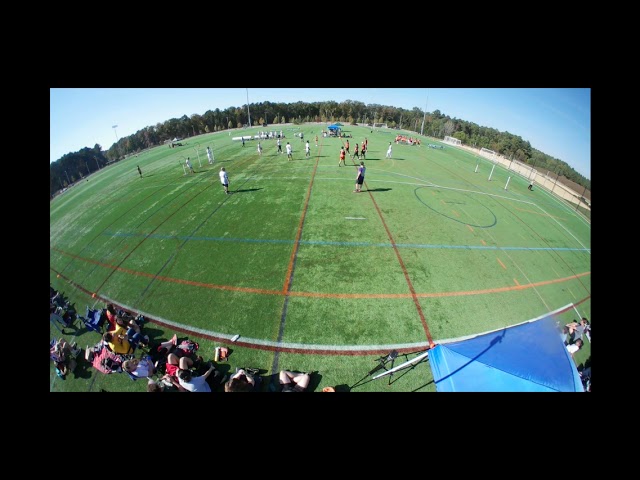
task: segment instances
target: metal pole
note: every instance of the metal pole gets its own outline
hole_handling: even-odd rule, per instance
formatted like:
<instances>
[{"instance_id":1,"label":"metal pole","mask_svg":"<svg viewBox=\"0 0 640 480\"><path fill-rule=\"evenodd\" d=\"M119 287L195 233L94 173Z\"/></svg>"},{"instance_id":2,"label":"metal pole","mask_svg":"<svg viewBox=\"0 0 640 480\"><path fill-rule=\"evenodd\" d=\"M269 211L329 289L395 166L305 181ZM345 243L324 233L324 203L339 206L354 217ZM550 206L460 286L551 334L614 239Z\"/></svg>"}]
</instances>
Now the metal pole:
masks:
<instances>
[{"instance_id":1,"label":"metal pole","mask_svg":"<svg viewBox=\"0 0 640 480\"><path fill-rule=\"evenodd\" d=\"M88 174L90 174L90 170L89 169L88 164L85 160L85 163L87 167Z\"/></svg>"},{"instance_id":2,"label":"metal pole","mask_svg":"<svg viewBox=\"0 0 640 480\"><path fill-rule=\"evenodd\" d=\"M551 193L553 193L553 191L557 183L557 182L559 175L557 171L556 173L556 178L554 184L554 186L552 188Z\"/></svg>"},{"instance_id":3,"label":"metal pole","mask_svg":"<svg viewBox=\"0 0 640 480\"><path fill-rule=\"evenodd\" d=\"M118 141L117 130L118 125L115 125L111 127L114 129L114 133L116 137L116 151L119 158L120 153L119 155Z\"/></svg>"},{"instance_id":4,"label":"metal pole","mask_svg":"<svg viewBox=\"0 0 640 480\"><path fill-rule=\"evenodd\" d=\"M251 127L252 126L251 121L249 106L248 88L246 89L247 95L247 105L248 115L249 127Z\"/></svg>"},{"instance_id":5,"label":"metal pole","mask_svg":"<svg viewBox=\"0 0 640 480\"><path fill-rule=\"evenodd\" d=\"M421 128L420 135L423 135L424 130L424 126L426 118L427 109L428 101L428 94L427 96L427 100L425 106L425 110L423 118L423 120Z\"/></svg>"},{"instance_id":6,"label":"metal pole","mask_svg":"<svg viewBox=\"0 0 640 480\"><path fill-rule=\"evenodd\" d=\"M531 175L533 172L535 167L535 163L536 163L534 159L533 166L531 168L530 174L528 179L530 180L531 179Z\"/></svg>"},{"instance_id":7,"label":"metal pole","mask_svg":"<svg viewBox=\"0 0 640 480\"><path fill-rule=\"evenodd\" d=\"M379 374L371 379L374 380L383 376L391 374L411 364L416 363L427 357L428 357L428 350L415 358L404 363Z\"/></svg>"},{"instance_id":8,"label":"metal pole","mask_svg":"<svg viewBox=\"0 0 640 480\"><path fill-rule=\"evenodd\" d=\"M582 200L580 199L578 199L578 203L576 207L576 210L577 212L580 205L582 202ZM585 185L582 196L580 197L584 198L584 195L586 191L586 187Z\"/></svg>"}]
</instances>

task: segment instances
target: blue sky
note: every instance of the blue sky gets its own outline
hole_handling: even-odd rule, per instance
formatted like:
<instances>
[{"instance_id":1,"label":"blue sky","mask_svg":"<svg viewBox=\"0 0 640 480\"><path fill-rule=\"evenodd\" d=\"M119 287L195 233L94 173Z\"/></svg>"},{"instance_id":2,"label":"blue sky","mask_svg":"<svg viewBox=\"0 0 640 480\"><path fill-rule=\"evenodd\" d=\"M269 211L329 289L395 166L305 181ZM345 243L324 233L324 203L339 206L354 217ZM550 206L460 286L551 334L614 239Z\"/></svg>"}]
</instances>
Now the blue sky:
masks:
<instances>
[{"instance_id":1,"label":"blue sky","mask_svg":"<svg viewBox=\"0 0 640 480\"><path fill-rule=\"evenodd\" d=\"M184 115L203 114L208 110L247 106L247 96L250 103L269 102L294 103L300 101L307 103L332 100L339 102L351 100L412 109L416 107L431 112L437 109L446 115L517 135L530 142L531 146L566 163L590 180L591 134L591 88L320 88L50 88L50 163L66 154L99 144L106 150L119 138L133 134L142 128Z\"/></svg>"}]
</instances>

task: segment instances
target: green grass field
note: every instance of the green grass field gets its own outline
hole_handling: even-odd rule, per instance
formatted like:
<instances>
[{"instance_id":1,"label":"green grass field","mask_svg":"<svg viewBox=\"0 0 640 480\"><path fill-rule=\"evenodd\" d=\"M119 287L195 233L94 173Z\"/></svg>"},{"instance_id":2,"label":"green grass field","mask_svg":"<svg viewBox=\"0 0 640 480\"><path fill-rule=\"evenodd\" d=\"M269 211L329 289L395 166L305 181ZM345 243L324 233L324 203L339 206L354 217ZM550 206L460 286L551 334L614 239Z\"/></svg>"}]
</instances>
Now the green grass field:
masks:
<instances>
[{"instance_id":1,"label":"green grass field","mask_svg":"<svg viewBox=\"0 0 640 480\"><path fill-rule=\"evenodd\" d=\"M527 190L528 181L498 166L489 181L491 162L448 145L442 150L426 147L437 140L421 137L422 146L394 144L391 160L384 157L397 132L344 125L352 147L368 138L365 183L360 194L353 193L356 174L355 162L347 155L347 167L337 167L341 138L322 138L323 124L287 125L220 132L186 139L181 147L161 146L106 167L54 199L50 205L50 283L71 298L81 315L87 305L101 309L107 301L154 319L144 329L157 342L177 334L199 341L201 355L211 360L215 345L225 345L233 351L228 362L219 364L222 370L245 366L268 370L266 376L284 369L315 372L311 390L320 392L324 386L341 386L352 391L436 391L428 361L388 377L372 381L366 374L393 348L401 352L396 365L424 351L431 344L480 333L531 320L556 311L561 324L583 316L591 319L591 225L576 209L541 189ZM104 375L81 361L75 375L59 380L51 364L51 391L144 391L147 383L120 374ZM294 148L292 161L276 153L276 140L262 140L263 156L258 156L257 141L232 142L232 136L255 134L261 130L284 130L283 152L288 141ZM83 328L66 330L65 337L83 346L96 344L100 336ZM217 174L223 165L229 173L231 195L225 195ZM294 135L300 132L311 142L311 157L305 158L304 143ZM575 356L578 364L590 357L590 342ZM196 172L186 174L182 165L188 155ZM214 151L215 165L207 164L206 146ZM51 325L51 339L60 333ZM229 339L239 333L236 344Z\"/></svg>"}]
</instances>

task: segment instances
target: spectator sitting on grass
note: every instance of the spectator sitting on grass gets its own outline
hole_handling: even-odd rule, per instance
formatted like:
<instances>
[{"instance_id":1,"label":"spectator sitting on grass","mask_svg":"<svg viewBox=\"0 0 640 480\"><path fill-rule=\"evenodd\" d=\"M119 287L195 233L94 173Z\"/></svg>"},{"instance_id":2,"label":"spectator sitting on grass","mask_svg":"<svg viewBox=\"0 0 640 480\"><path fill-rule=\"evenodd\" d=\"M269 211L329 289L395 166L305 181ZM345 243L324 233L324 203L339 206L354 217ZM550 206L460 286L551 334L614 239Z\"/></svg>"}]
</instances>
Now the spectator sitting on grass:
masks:
<instances>
[{"instance_id":1,"label":"spectator sitting on grass","mask_svg":"<svg viewBox=\"0 0 640 480\"><path fill-rule=\"evenodd\" d=\"M569 330L569 343L575 343L578 339L582 339L583 335L590 330L589 323L587 319L583 317L579 322L572 322L566 325Z\"/></svg>"},{"instance_id":2,"label":"spectator sitting on grass","mask_svg":"<svg viewBox=\"0 0 640 480\"><path fill-rule=\"evenodd\" d=\"M566 347L568 351L571 355L573 357L576 352L582 348L583 344L583 340L581 339L577 339L574 343L570 344Z\"/></svg>"},{"instance_id":3,"label":"spectator sitting on grass","mask_svg":"<svg viewBox=\"0 0 640 480\"><path fill-rule=\"evenodd\" d=\"M148 377L147 392L157 393L166 392L186 392L187 390L181 386L176 378L170 375L165 375L157 382L151 378Z\"/></svg>"},{"instance_id":4,"label":"spectator sitting on grass","mask_svg":"<svg viewBox=\"0 0 640 480\"><path fill-rule=\"evenodd\" d=\"M311 379L310 373L296 373L284 370L279 372L279 383L283 385L282 392L304 392L308 387Z\"/></svg>"},{"instance_id":5,"label":"spectator sitting on grass","mask_svg":"<svg viewBox=\"0 0 640 480\"><path fill-rule=\"evenodd\" d=\"M187 369L180 369L177 376L180 385L187 390L191 392L213 392L212 388L227 381L227 377L222 375L212 364L205 373L199 376L195 376L191 370Z\"/></svg>"},{"instance_id":6,"label":"spectator sitting on grass","mask_svg":"<svg viewBox=\"0 0 640 480\"><path fill-rule=\"evenodd\" d=\"M140 359L125 360L122 365L123 370L138 378L150 377L155 374L155 369L150 357L146 356Z\"/></svg>"},{"instance_id":7,"label":"spectator sitting on grass","mask_svg":"<svg viewBox=\"0 0 640 480\"><path fill-rule=\"evenodd\" d=\"M103 339L113 353L122 354L127 354L132 353L134 349L138 347L139 344L148 345L149 340L148 336L142 336L141 333L137 333L131 328L126 331L124 327L117 325L115 330L111 332L107 332L103 335Z\"/></svg>"},{"instance_id":8,"label":"spectator sitting on grass","mask_svg":"<svg viewBox=\"0 0 640 480\"><path fill-rule=\"evenodd\" d=\"M240 368L225 384L225 392L245 392L258 391L260 387L262 378L258 374L258 369L244 369Z\"/></svg>"}]
</instances>

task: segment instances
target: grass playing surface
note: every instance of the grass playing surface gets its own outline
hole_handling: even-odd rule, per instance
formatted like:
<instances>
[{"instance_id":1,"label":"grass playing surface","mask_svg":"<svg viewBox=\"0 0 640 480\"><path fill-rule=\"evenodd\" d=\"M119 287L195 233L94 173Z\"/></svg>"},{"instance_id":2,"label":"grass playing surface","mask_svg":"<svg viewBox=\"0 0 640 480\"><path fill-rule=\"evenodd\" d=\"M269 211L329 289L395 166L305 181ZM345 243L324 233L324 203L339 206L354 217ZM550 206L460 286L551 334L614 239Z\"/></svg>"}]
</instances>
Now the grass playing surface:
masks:
<instances>
[{"instance_id":1,"label":"grass playing surface","mask_svg":"<svg viewBox=\"0 0 640 480\"><path fill-rule=\"evenodd\" d=\"M392 159L384 156L397 131L345 126L352 147L368 138L365 182L361 193L353 193L357 162L347 156L347 167L338 167L339 149L345 139L321 137L322 124L266 127L284 133L283 152L288 141L293 147L293 161L276 152L276 140L262 140L263 154L258 156L257 141L236 142L232 136L255 134L264 128L209 134L185 140L182 147L160 146L102 169L53 200L50 205L50 282L72 299L81 315L87 305L101 308L108 301L154 319L144 330L155 340L165 340L176 332L200 342L202 356L211 359L215 345L226 345L234 351L222 368L257 367L276 374L279 370L317 370L312 389L346 384L353 391L436 391L427 361L409 370L378 380L359 381L393 348L402 352L395 365L424 351L430 344L497 329L556 312L561 324L583 316L591 319L591 225L579 212L539 187L529 192L527 180L497 166L489 182L490 161L447 145L443 150L426 147L438 141L421 136L421 147L393 143ZM84 365L64 382L52 374L51 391L145 390L144 381L133 382L124 375L104 375ZM67 329L65 337L83 347L98 342L98 334L81 329ZM225 195L217 173L223 165L229 173L231 195ZM311 157L305 157L304 142L294 135L302 131L311 144ZM591 353L588 341L575 360L582 363ZM214 150L215 164L207 163L206 146ZM182 168L186 157L190 158L196 174ZM236 344L228 341L235 334L242 335ZM51 326L51 338L60 334Z\"/></svg>"}]
</instances>

